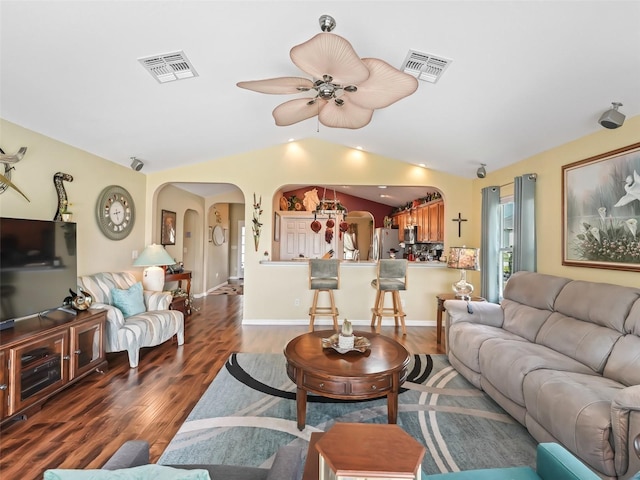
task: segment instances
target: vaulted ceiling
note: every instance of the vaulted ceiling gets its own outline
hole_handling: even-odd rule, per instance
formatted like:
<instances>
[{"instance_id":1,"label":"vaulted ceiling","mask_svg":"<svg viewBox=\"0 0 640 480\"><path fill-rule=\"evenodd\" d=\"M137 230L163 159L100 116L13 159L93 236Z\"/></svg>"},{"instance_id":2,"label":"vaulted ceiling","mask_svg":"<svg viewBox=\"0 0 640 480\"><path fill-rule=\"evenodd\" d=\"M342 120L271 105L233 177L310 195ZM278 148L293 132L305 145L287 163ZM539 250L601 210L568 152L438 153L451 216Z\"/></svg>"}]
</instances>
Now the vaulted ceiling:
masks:
<instances>
[{"instance_id":1,"label":"vaulted ceiling","mask_svg":"<svg viewBox=\"0 0 640 480\"><path fill-rule=\"evenodd\" d=\"M640 2L634 1L240 1L0 1L0 117L126 166L133 155L145 163L144 172L153 172L267 147L296 139L314 137L458 175L473 177L481 162L491 171L601 129L596 120L615 100L624 104L620 110L629 117L640 114ZM356 130L327 128L312 118L288 127L276 127L270 111L293 96L261 94L237 88L236 82L282 76L305 76L289 59L289 49L319 33L318 18L326 12L338 21L334 32L348 40L360 56L380 58L399 69L410 49L451 59L450 65L436 84L420 81L416 93L375 113L369 126ZM183 50L199 75L194 78L160 84L142 67L138 58Z\"/></svg>"}]
</instances>

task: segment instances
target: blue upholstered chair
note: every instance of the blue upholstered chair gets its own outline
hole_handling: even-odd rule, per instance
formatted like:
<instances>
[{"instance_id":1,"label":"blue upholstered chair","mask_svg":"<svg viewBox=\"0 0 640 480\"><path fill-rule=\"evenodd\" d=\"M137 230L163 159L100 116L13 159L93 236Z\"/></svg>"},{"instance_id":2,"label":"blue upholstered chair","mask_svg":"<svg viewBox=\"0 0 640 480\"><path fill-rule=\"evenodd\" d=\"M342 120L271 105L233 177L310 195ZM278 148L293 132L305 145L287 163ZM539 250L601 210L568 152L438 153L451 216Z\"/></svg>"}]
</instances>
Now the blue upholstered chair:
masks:
<instances>
[{"instance_id":1,"label":"blue upholstered chair","mask_svg":"<svg viewBox=\"0 0 640 480\"><path fill-rule=\"evenodd\" d=\"M338 310L335 304L333 290L339 289L340 279L340 264L338 259L311 259L309 262L309 288L314 291L314 295L312 305L309 310L310 321L309 326L310 331L314 331L314 326L315 318L319 316L332 316L335 331L339 331L338 322ZM329 306L318 306L319 292L326 292L329 296Z\"/></svg>"},{"instance_id":2,"label":"blue upholstered chair","mask_svg":"<svg viewBox=\"0 0 640 480\"><path fill-rule=\"evenodd\" d=\"M370 283L377 291L372 312L371 327L375 327L377 322L376 332L380 332L383 317L394 317L396 328L401 322L403 335L406 335L405 317L406 315L403 309L399 292L407 289L407 268L408 264L407 260L401 259L382 259L378 261L377 270L377 278ZM392 306L385 308L385 293L391 293L392 299Z\"/></svg>"},{"instance_id":3,"label":"blue upholstered chair","mask_svg":"<svg viewBox=\"0 0 640 480\"><path fill-rule=\"evenodd\" d=\"M594 473L561 445L554 443L540 443L537 448L536 470L526 467L499 468L493 469L471 470L422 476L423 480L555 480L600 480L599 476Z\"/></svg>"}]
</instances>

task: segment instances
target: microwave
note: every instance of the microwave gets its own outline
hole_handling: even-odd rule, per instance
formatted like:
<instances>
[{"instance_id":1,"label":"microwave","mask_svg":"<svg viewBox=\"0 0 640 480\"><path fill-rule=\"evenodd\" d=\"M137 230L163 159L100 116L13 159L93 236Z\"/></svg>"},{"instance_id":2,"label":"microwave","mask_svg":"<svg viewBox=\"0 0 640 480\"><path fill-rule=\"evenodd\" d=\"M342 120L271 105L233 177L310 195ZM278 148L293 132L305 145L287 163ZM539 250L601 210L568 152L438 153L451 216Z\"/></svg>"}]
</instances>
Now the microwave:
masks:
<instances>
[{"instance_id":1,"label":"microwave","mask_svg":"<svg viewBox=\"0 0 640 480\"><path fill-rule=\"evenodd\" d=\"M404 240L405 244L415 244L417 241L418 236L417 235L417 226L408 226L410 227L405 227L404 232Z\"/></svg>"}]
</instances>

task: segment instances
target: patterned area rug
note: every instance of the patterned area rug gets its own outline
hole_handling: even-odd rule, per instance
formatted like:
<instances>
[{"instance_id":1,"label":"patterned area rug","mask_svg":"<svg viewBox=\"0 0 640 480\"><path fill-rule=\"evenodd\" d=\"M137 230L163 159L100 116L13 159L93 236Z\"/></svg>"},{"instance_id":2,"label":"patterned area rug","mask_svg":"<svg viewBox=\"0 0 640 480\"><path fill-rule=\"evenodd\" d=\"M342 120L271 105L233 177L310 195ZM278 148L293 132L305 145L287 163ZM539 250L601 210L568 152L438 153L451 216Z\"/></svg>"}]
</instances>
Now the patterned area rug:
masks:
<instances>
[{"instance_id":1,"label":"patterned area rug","mask_svg":"<svg viewBox=\"0 0 640 480\"><path fill-rule=\"evenodd\" d=\"M312 395L308 397L306 428L300 432L296 426L295 385L286 377L284 356L280 354L234 354L229 359L167 447L157 463L172 464L217 463L238 465L269 466L276 449L285 444L307 444L311 432L326 431L335 422L387 423L386 398L367 401L340 401ZM535 465L535 441L521 425L514 420L486 395L471 385L451 367L445 355L415 355L410 366L410 374L399 397L398 425L427 447L422 470L429 473L512 466Z\"/></svg>"},{"instance_id":2,"label":"patterned area rug","mask_svg":"<svg viewBox=\"0 0 640 480\"><path fill-rule=\"evenodd\" d=\"M225 285L209 292L208 295L243 295L243 285Z\"/></svg>"}]
</instances>

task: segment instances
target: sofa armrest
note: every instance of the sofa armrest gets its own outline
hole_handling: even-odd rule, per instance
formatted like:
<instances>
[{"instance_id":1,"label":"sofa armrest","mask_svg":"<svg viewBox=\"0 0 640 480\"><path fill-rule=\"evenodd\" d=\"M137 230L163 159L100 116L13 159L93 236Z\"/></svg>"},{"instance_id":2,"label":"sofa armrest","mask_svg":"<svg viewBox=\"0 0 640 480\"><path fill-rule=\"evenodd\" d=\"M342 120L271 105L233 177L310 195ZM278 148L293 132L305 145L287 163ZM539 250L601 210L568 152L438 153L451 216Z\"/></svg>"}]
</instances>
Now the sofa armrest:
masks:
<instances>
[{"instance_id":1,"label":"sofa armrest","mask_svg":"<svg viewBox=\"0 0 640 480\"><path fill-rule=\"evenodd\" d=\"M287 446L280 447L276 453L273 463L266 480L298 480L301 478L303 469L303 448L291 445L285 445Z\"/></svg>"},{"instance_id":2,"label":"sofa armrest","mask_svg":"<svg viewBox=\"0 0 640 480\"><path fill-rule=\"evenodd\" d=\"M504 316L503 311L500 305L488 302L469 302L462 300L448 300L443 304L447 313L447 326L460 322L468 322L492 326L500 328L503 324Z\"/></svg>"},{"instance_id":3,"label":"sofa armrest","mask_svg":"<svg viewBox=\"0 0 640 480\"><path fill-rule=\"evenodd\" d=\"M537 446L536 472L542 480L600 480L600 477L592 471L566 449L557 443L542 443Z\"/></svg>"},{"instance_id":4,"label":"sofa armrest","mask_svg":"<svg viewBox=\"0 0 640 480\"><path fill-rule=\"evenodd\" d=\"M611 406L611 416L614 446L615 452L615 468L618 475L624 475L628 470L630 458L629 456L634 454L634 446L633 448L634 436L639 432L630 432L631 416L640 417L640 385L635 385L624 388L617 392L612 401ZM638 420L635 424L640 424Z\"/></svg>"},{"instance_id":5,"label":"sofa armrest","mask_svg":"<svg viewBox=\"0 0 640 480\"><path fill-rule=\"evenodd\" d=\"M143 292L144 296L144 301L148 311L167 310L169 309L171 302L173 298L171 292L166 292L148 291L146 290Z\"/></svg>"},{"instance_id":6,"label":"sofa armrest","mask_svg":"<svg viewBox=\"0 0 640 480\"><path fill-rule=\"evenodd\" d=\"M149 464L149 442L138 440L132 440L124 443L110 458L102 467L103 470L114 470L139 466Z\"/></svg>"}]
</instances>

